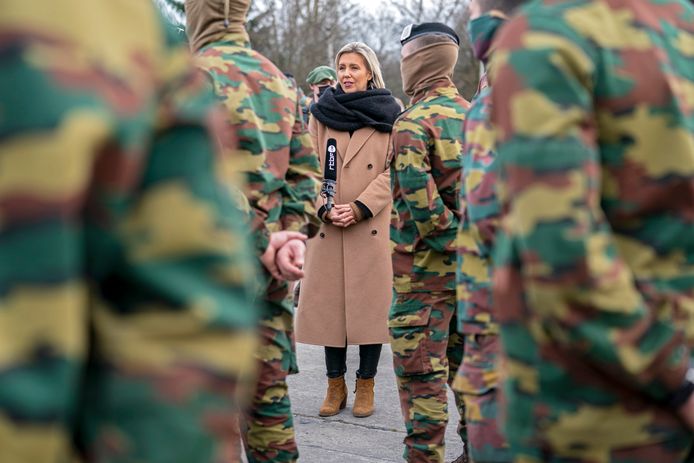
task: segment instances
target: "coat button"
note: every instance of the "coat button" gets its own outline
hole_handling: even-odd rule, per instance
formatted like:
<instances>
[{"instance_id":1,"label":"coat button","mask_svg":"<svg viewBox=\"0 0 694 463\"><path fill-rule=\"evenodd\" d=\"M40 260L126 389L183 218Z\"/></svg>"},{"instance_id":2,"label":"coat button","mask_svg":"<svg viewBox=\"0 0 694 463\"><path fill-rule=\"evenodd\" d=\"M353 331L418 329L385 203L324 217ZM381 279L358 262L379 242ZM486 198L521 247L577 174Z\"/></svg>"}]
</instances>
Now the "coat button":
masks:
<instances>
[{"instance_id":1,"label":"coat button","mask_svg":"<svg viewBox=\"0 0 694 463\"><path fill-rule=\"evenodd\" d=\"M378 231L374 229L374 230L371 231L372 236L373 235L377 235L378 233Z\"/></svg>"},{"instance_id":2,"label":"coat button","mask_svg":"<svg viewBox=\"0 0 694 463\"><path fill-rule=\"evenodd\" d=\"M321 239L325 238L325 233L322 233L322 231L319 235Z\"/></svg>"},{"instance_id":3,"label":"coat button","mask_svg":"<svg viewBox=\"0 0 694 463\"><path fill-rule=\"evenodd\" d=\"M368 164L367 169L371 170L372 168L373 170L373 164Z\"/></svg>"}]
</instances>

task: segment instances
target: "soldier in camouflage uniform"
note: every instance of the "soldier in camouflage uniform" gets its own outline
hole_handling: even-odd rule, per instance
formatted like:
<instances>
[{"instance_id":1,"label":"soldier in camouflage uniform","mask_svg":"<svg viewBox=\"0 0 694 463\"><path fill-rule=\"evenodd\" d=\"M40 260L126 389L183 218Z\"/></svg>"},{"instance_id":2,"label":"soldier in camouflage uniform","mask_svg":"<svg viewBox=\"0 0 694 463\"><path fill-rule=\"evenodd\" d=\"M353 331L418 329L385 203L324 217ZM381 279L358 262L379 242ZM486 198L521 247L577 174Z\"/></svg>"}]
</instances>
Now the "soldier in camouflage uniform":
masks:
<instances>
[{"instance_id":1,"label":"soldier in camouflage uniform","mask_svg":"<svg viewBox=\"0 0 694 463\"><path fill-rule=\"evenodd\" d=\"M491 282L492 266L491 255L500 213L500 206L495 192L496 174L496 156L494 152L494 135L489 119L491 92L486 73L481 77L479 89L467 113L465 123L461 199L464 211L458 235L459 241L457 284L459 330L465 337L465 355L452 388L462 393L465 401L466 422L470 456L475 463L499 463L512 461L509 449L499 427L497 390L499 386L498 361L500 345L499 330L492 307ZM522 0L471 0L469 9L471 20L467 27L474 54L486 66L492 52L492 39L509 14Z\"/></svg>"},{"instance_id":2,"label":"soldier in camouflage uniform","mask_svg":"<svg viewBox=\"0 0 694 463\"><path fill-rule=\"evenodd\" d=\"M202 75L194 72L186 46L177 46L151 2L89 2L58 0L47 3L6 0L0 4L0 133L0 333L0 460L4 462L54 463L71 461L77 447L89 462L145 461L150 463L235 461L233 422L238 382L253 378L257 311L252 303L255 263L247 249L242 212L232 200L207 128L213 96Z\"/></svg>"},{"instance_id":3,"label":"soldier in camouflage uniform","mask_svg":"<svg viewBox=\"0 0 694 463\"><path fill-rule=\"evenodd\" d=\"M309 234L309 217L315 217L313 202L318 193L318 162L299 110L297 94L286 77L266 58L252 49L244 26L250 2L246 0L186 0L187 32L200 67L211 76L218 96L227 109L227 120L238 135L240 147L233 155L238 169L246 175L249 184L248 197L255 213L255 228L258 239L258 254L264 253L268 235L288 230ZM294 341L292 311L286 282L273 277L262 297L267 305L267 313L261 323L261 346L258 352L259 378L252 409L246 417L246 432L247 456L250 462L292 462L298 459L286 376L297 371Z\"/></svg>"},{"instance_id":4,"label":"soldier in camouflage uniform","mask_svg":"<svg viewBox=\"0 0 694 463\"><path fill-rule=\"evenodd\" d=\"M313 102L312 98L306 95L303 90L298 84L292 73L284 72L285 77L290 81L291 87L297 94L297 103L302 116L303 123L308 127L309 118L310 114L309 110L310 106Z\"/></svg>"},{"instance_id":5,"label":"soldier in camouflage uniform","mask_svg":"<svg viewBox=\"0 0 694 463\"><path fill-rule=\"evenodd\" d=\"M500 31L491 65L492 120L498 130L499 190L503 216L494 252L494 301L501 326L505 373L506 434L517 462L681 463L693 440L690 430L694 422L694 385L686 379L694 333L694 140L694 9L689 2L677 0L646 0L635 2L608 0L562 2L538 0L528 5Z\"/></svg>"},{"instance_id":6,"label":"soldier in camouflage uniform","mask_svg":"<svg viewBox=\"0 0 694 463\"><path fill-rule=\"evenodd\" d=\"M393 130L394 151L391 167L391 177L394 204L391 226L391 238L393 250L394 299L389 318L391 341L403 415L407 430L404 457L408 462L444 462L444 439L448 416L446 383L452 381L463 357L463 340L456 330L455 304L456 237L460 216L458 202L462 148L461 137L468 103L460 96L450 77L457 61L459 38L453 30L438 22L407 26L402 37L403 48L401 66L405 93L411 98L412 106L397 121ZM461 416L459 430L461 438L465 440L462 397L456 393L456 400Z\"/></svg>"}]
</instances>

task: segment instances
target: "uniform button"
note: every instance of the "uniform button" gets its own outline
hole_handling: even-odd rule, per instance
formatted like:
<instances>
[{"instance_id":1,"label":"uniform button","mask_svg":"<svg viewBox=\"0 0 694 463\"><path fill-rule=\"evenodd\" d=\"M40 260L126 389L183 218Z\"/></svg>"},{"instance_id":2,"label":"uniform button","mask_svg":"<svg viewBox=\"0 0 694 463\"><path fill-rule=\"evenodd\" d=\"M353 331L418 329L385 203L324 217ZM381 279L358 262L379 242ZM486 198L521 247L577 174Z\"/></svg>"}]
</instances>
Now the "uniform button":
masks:
<instances>
[{"instance_id":1,"label":"uniform button","mask_svg":"<svg viewBox=\"0 0 694 463\"><path fill-rule=\"evenodd\" d=\"M374 229L374 230L371 231L372 236L373 235L377 235L378 233L378 231Z\"/></svg>"},{"instance_id":2,"label":"uniform button","mask_svg":"<svg viewBox=\"0 0 694 463\"><path fill-rule=\"evenodd\" d=\"M373 164L368 164L367 169L371 170L372 168L373 170Z\"/></svg>"},{"instance_id":3,"label":"uniform button","mask_svg":"<svg viewBox=\"0 0 694 463\"><path fill-rule=\"evenodd\" d=\"M322 233L322 231L319 235L321 239L325 238L325 233Z\"/></svg>"}]
</instances>

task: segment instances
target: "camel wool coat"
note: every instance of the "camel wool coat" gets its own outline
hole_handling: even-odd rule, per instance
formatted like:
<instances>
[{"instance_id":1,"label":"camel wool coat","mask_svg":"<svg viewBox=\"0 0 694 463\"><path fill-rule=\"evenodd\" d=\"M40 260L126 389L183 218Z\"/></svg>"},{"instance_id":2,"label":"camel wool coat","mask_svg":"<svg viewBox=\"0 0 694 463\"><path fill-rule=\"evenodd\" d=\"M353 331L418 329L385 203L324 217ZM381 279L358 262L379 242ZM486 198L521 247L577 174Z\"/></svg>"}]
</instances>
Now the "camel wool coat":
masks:
<instances>
[{"instance_id":1,"label":"camel wool coat","mask_svg":"<svg viewBox=\"0 0 694 463\"><path fill-rule=\"evenodd\" d=\"M342 348L347 344L381 344L389 342L387 319L392 297L392 269L389 238L390 213L392 200L389 169L386 164L391 145L389 133L382 133L370 128L357 129L350 138L350 133L332 130L312 117L308 127L315 147L319 155L323 173L326 147L329 137L337 140L337 176L335 204L344 204L358 200L368 207L373 216L345 229L331 224L322 224L318 234L308 242L295 326L297 342ZM316 210L326 203L320 196L317 201Z\"/></svg>"}]
</instances>

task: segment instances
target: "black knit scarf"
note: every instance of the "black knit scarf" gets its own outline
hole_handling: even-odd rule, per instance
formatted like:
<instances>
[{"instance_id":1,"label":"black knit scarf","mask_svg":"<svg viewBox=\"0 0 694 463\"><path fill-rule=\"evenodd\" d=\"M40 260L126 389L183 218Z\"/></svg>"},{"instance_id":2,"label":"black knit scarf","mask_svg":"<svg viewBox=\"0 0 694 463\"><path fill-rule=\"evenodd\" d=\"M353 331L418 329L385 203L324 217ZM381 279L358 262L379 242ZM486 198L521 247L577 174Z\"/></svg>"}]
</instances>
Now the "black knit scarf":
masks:
<instances>
[{"instance_id":1,"label":"black knit scarf","mask_svg":"<svg viewBox=\"0 0 694 463\"><path fill-rule=\"evenodd\" d=\"M345 93L338 84L336 89L330 88L326 90L317 103L313 104L310 109L311 113L322 123L328 127L338 131L355 131L364 127L371 127L379 132L390 133L394 123L401 110L399 106L389 90L383 89L372 89L351 93Z\"/></svg>"}]
</instances>

